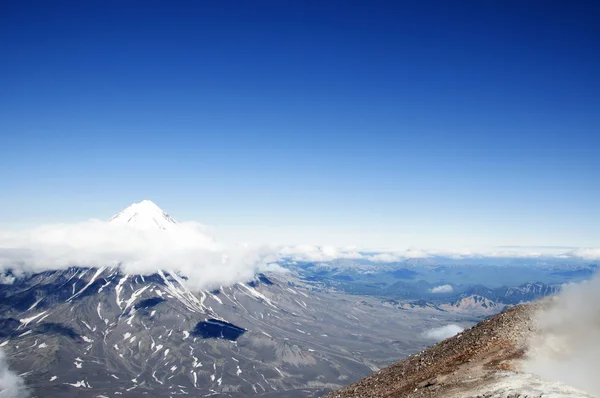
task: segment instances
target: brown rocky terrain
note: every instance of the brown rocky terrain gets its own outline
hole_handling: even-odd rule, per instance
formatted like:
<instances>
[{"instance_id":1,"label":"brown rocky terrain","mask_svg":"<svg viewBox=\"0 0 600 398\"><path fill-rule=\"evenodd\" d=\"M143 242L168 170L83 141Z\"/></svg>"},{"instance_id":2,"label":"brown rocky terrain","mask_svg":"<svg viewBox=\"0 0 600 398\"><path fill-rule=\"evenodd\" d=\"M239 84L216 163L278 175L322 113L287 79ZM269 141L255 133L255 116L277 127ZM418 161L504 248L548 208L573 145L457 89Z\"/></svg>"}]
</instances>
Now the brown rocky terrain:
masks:
<instances>
[{"instance_id":1,"label":"brown rocky terrain","mask_svg":"<svg viewBox=\"0 0 600 398\"><path fill-rule=\"evenodd\" d=\"M534 314L542 307L549 305L548 300L540 302L518 305L490 318L455 336L436 344L421 352L410 356L353 384L328 394L325 398L359 398L440 397L471 397L475 398L502 397L537 397L542 395L507 393L510 389L503 386L500 393L489 386L498 384L499 380L517 379L511 376L518 375L519 360L525 353L528 338L535 332ZM529 378L520 377L521 385L530 386L538 382L534 375L521 375ZM583 393L571 395L570 387L558 388L561 394L555 396L588 396Z\"/></svg>"}]
</instances>

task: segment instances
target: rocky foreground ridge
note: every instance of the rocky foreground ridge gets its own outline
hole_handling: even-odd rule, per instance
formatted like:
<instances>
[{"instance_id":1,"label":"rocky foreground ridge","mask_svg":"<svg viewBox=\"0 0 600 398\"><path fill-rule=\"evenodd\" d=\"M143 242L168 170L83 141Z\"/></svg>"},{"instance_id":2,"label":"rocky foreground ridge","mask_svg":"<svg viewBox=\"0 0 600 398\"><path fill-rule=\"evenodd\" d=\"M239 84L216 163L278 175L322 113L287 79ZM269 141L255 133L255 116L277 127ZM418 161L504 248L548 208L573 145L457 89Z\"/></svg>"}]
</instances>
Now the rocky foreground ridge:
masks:
<instances>
[{"instance_id":1,"label":"rocky foreground ridge","mask_svg":"<svg viewBox=\"0 0 600 398\"><path fill-rule=\"evenodd\" d=\"M590 395L558 382L551 382L520 371L519 360L526 355L528 339L536 332L534 314L540 309L551 304L550 299L532 303L515 306L472 327L419 353L410 356L353 384L328 394L325 398L381 398L420 397L493 398L553 397L558 398L591 397Z\"/></svg>"}]
</instances>

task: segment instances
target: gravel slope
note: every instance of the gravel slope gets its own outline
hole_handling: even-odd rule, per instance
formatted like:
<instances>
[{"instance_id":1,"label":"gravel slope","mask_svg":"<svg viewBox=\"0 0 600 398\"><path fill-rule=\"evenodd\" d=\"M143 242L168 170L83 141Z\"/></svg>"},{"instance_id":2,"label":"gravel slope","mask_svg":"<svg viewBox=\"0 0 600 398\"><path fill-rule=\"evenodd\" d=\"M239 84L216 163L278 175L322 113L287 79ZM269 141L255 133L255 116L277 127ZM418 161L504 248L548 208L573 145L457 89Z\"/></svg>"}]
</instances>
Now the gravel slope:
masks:
<instances>
[{"instance_id":1,"label":"gravel slope","mask_svg":"<svg viewBox=\"0 0 600 398\"><path fill-rule=\"evenodd\" d=\"M357 398L438 397L482 398L519 397L592 397L584 393L559 383L552 383L518 371L518 361L525 353L528 338L535 332L534 313L544 306L549 305L549 301L545 300L513 307L417 354L412 355L353 384L326 395L326 398Z\"/></svg>"}]
</instances>

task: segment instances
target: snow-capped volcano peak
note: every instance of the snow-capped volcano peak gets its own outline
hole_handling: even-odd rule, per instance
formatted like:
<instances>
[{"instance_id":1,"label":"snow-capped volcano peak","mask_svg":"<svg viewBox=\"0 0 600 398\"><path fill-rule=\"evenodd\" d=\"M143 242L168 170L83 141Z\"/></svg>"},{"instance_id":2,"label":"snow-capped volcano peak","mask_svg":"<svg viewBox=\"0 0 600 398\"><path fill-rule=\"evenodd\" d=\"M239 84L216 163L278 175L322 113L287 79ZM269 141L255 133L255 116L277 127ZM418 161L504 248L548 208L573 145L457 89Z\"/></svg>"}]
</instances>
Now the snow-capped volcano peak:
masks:
<instances>
[{"instance_id":1,"label":"snow-capped volcano peak","mask_svg":"<svg viewBox=\"0 0 600 398\"><path fill-rule=\"evenodd\" d=\"M145 200L131 205L121 212L117 214L108 220L109 223L124 225L128 225L139 229L150 230L154 229L169 230L173 229L177 227L177 222L150 200Z\"/></svg>"}]
</instances>

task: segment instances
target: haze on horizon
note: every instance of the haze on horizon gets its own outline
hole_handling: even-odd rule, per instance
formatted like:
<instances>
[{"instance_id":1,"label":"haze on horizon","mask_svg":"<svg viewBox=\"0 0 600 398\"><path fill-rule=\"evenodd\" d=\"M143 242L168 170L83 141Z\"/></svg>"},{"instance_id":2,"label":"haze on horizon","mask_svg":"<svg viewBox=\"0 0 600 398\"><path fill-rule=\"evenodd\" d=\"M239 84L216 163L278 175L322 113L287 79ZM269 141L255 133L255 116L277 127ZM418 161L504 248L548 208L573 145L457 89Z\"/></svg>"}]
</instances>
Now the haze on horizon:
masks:
<instances>
[{"instance_id":1,"label":"haze on horizon","mask_svg":"<svg viewBox=\"0 0 600 398\"><path fill-rule=\"evenodd\" d=\"M219 240L267 243L450 249L460 247L520 246L597 247L600 237L598 130L600 126L600 46L599 7L567 2L414 2L407 4L381 2L301 3L254 2L156 4L7 2L0 13L0 45L6 62L0 63L0 182L0 229L15 229L50 224L83 222L91 218L106 219L134 202L149 198L179 221L196 221L214 227Z\"/></svg>"}]
</instances>

